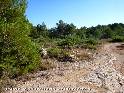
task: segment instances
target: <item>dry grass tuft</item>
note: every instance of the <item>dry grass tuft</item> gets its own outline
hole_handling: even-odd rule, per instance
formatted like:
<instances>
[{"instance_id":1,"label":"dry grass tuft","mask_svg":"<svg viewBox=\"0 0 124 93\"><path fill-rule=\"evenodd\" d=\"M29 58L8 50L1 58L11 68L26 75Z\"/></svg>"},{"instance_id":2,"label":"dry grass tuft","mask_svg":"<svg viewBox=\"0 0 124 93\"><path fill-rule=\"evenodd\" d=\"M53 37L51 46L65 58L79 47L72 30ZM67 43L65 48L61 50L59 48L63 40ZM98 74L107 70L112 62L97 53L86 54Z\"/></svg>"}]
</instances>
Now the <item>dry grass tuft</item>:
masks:
<instances>
[{"instance_id":1,"label":"dry grass tuft","mask_svg":"<svg viewBox=\"0 0 124 93\"><path fill-rule=\"evenodd\" d=\"M80 60L88 60L92 58L92 55L86 52L79 54L77 54L77 58Z\"/></svg>"},{"instance_id":2,"label":"dry grass tuft","mask_svg":"<svg viewBox=\"0 0 124 93\"><path fill-rule=\"evenodd\" d=\"M78 61L83 60L88 60L92 59L92 53L88 51L85 49L73 49L72 51L72 55L74 55L76 60Z\"/></svg>"},{"instance_id":3,"label":"dry grass tuft","mask_svg":"<svg viewBox=\"0 0 124 93\"><path fill-rule=\"evenodd\" d=\"M40 70L48 70L56 67L56 66L53 59L43 59L42 61Z\"/></svg>"},{"instance_id":4,"label":"dry grass tuft","mask_svg":"<svg viewBox=\"0 0 124 93\"><path fill-rule=\"evenodd\" d=\"M9 78L10 77L3 76L0 80L0 93L4 93L6 88L12 88L16 86L16 85L15 81Z\"/></svg>"}]
</instances>

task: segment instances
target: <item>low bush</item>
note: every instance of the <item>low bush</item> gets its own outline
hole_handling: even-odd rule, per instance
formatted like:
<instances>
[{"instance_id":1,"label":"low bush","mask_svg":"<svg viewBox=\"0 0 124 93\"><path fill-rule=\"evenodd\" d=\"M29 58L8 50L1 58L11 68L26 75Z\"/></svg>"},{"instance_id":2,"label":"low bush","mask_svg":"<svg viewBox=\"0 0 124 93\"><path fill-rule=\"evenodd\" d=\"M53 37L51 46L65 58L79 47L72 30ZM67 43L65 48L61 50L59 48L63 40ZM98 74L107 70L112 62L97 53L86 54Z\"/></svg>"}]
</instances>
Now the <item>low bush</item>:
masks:
<instances>
[{"instance_id":1,"label":"low bush","mask_svg":"<svg viewBox=\"0 0 124 93\"><path fill-rule=\"evenodd\" d=\"M97 45L98 44L98 40L91 38L90 38L86 40L85 43L91 45Z\"/></svg>"},{"instance_id":2,"label":"low bush","mask_svg":"<svg viewBox=\"0 0 124 93\"><path fill-rule=\"evenodd\" d=\"M71 48L78 44L82 41L81 38L77 37L79 36L73 35L72 36L68 36L64 39L58 42L58 46L60 46L64 48Z\"/></svg>"},{"instance_id":3,"label":"low bush","mask_svg":"<svg viewBox=\"0 0 124 93\"><path fill-rule=\"evenodd\" d=\"M62 50L61 53L60 58L59 56L59 61L65 62L69 61L70 63L72 61L72 57L70 57L70 52L66 50Z\"/></svg>"},{"instance_id":4,"label":"low bush","mask_svg":"<svg viewBox=\"0 0 124 93\"><path fill-rule=\"evenodd\" d=\"M48 52L48 56L51 58L58 58L60 56L61 52L62 51L58 48L50 48L46 51Z\"/></svg>"},{"instance_id":5,"label":"low bush","mask_svg":"<svg viewBox=\"0 0 124 93\"><path fill-rule=\"evenodd\" d=\"M61 46L63 48L71 48L69 47L73 46L74 43L71 41L73 40L65 39L60 42L58 42L58 46Z\"/></svg>"},{"instance_id":6,"label":"low bush","mask_svg":"<svg viewBox=\"0 0 124 93\"><path fill-rule=\"evenodd\" d=\"M96 48L99 43L99 41L95 39L91 38L84 40L83 41L81 45L80 44L81 48L92 49L96 49Z\"/></svg>"},{"instance_id":7,"label":"low bush","mask_svg":"<svg viewBox=\"0 0 124 93\"><path fill-rule=\"evenodd\" d=\"M120 36L116 35L118 36L113 36L112 38L112 42L123 42L124 40L124 36Z\"/></svg>"},{"instance_id":8,"label":"low bush","mask_svg":"<svg viewBox=\"0 0 124 93\"><path fill-rule=\"evenodd\" d=\"M86 44L82 44L81 47L82 48L87 49L91 49L96 50L97 46L97 45Z\"/></svg>"},{"instance_id":9,"label":"low bush","mask_svg":"<svg viewBox=\"0 0 124 93\"><path fill-rule=\"evenodd\" d=\"M55 58L60 61L66 62L67 61L71 61L72 60L70 56L70 52L67 51L63 49L55 48L51 48L49 49L48 50L48 56L51 58Z\"/></svg>"}]
</instances>

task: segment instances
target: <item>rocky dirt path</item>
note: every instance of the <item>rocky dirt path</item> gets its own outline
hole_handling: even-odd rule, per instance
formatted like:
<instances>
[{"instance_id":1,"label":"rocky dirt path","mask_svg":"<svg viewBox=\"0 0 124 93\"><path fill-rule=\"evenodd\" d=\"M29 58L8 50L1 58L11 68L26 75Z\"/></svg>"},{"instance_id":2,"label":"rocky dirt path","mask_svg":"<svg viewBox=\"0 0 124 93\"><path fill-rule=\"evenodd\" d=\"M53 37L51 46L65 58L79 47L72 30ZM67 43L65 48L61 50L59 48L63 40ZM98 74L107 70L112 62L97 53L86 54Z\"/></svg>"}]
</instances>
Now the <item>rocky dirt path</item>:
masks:
<instances>
[{"instance_id":1,"label":"rocky dirt path","mask_svg":"<svg viewBox=\"0 0 124 93\"><path fill-rule=\"evenodd\" d=\"M23 82L21 81L17 81L17 87L8 89L9 90L5 92L8 93L124 93L124 72L123 74L124 66L124 49L122 49L117 51L117 46L119 46L122 44L118 43L113 43L109 44L105 44L98 54L94 54L94 60L87 62L89 61L83 61L71 63L59 63L56 68L52 69L48 71L40 71L36 73L29 76L29 78L32 77L31 80ZM121 52L118 53L118 51L119 51Z\"/></svg>"}]
</instances>

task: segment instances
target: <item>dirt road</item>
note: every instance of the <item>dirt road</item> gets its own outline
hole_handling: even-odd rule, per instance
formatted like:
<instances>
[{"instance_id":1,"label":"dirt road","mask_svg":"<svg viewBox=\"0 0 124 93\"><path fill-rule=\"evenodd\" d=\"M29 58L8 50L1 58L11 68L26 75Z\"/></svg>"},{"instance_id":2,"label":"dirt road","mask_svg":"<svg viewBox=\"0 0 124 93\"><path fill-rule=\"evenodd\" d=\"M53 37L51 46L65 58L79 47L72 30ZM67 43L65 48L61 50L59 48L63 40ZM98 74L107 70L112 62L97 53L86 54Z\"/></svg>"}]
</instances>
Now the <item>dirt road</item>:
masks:
<instances>
[{"instance_id":1,"label":"dirt road","mask_svg":"<svg viewBox=\"0 0 124 93\"><path fill-rule=\"evenodd\" d=\"M108 43L110 44L105 44L98 54L94 54L94 60L87 62L89 61L83 61L71 63L59 63L59 65L54 69L47 71L40 71L34 74L30 75L32 78L31 80L23 82L21 81L17 81L17 87L8 89L9 90L5 92L8 93L124 93L124 49L121 43Z\"/></svg>"}]
</instances>

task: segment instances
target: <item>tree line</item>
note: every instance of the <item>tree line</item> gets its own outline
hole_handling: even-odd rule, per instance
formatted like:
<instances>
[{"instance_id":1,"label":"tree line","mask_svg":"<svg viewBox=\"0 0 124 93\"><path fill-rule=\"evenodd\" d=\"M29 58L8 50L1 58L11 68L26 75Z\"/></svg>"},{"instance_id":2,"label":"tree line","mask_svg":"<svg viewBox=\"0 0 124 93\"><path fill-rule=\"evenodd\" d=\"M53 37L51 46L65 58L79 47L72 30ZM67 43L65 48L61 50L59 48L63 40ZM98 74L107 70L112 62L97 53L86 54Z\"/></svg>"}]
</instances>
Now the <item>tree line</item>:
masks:
<instances>
[{"instance_id":1,"label":"tree line","mask_svg":"<svg viewBox=\"0 0 124 93\"><path fill-rule=\"evenodd\" d=\"M49 29L47 29L47 27L44 22L41 24L36 25L38 26L32 26L32 30L30 36L33 40L35 40L40 43L41 43L42 40L47 38L48 40L52 40L57 42L57 45L64 46L73 46L83 44L88 44L88 43L92 45L97 43L97 41L99 41L103 39L108 39L114 42L120 42L124 41L124 24L122 23L116 23L105 25L98 25L94 27L90 27L88 28L84 26L85 27L77 28L73 23L69 24L64 22L65 21L60 20L57 24L56 22L56 27Z\"/></svg>"}]
</instances>

